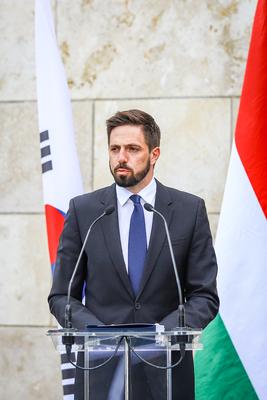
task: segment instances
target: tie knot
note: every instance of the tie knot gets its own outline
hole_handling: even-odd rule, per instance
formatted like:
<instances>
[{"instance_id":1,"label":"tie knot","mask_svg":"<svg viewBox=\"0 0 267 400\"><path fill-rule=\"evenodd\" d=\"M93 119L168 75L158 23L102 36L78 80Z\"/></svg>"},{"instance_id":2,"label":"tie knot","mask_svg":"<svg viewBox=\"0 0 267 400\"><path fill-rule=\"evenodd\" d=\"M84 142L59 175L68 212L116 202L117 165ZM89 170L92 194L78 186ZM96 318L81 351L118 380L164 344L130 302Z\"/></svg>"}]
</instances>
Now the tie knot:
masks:
<instances>
[{"instance_id":1,"label":"tie knot","mask_svg":"<svg viewBox=\"0 0 267 400\"><path fill-rule=\"evenodd\" d=\"M134 205L136 205L140 204L141 197L138 195L133 195L129 197L131 198L130 199L133 201Z\"/></svg>"}]
</instances>

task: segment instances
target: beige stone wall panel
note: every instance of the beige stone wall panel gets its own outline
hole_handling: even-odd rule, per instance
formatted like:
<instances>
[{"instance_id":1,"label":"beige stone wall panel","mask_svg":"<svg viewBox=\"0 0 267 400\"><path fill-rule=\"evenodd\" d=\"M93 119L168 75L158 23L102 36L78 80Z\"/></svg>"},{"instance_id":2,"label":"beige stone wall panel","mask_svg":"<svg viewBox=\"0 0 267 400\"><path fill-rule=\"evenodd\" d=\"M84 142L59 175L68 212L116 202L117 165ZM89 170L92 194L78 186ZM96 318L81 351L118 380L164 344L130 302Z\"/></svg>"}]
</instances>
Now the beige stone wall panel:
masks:
<instances>
[{"instance_id":1,"label":"beige stone wall panel","mask_svg":"<svg viewBox=\"0 0 267 400\"><path fill-rule=\"evenodd\" d=\"M58 33L58 40L67 71L68 79L74 98L123 98L146 97L226 95L239 94L247 53L250 32L256 0L236 0L220 2L211 0L201 1L196 0L188 1L159 0L155 1L136 0L130 1L114 0L109 2L97 0L59 1L57 9Z\"/></svg>"},{"instance_id":2,"label":"beige stone wall panel","mask_svg":"<svg viewBox=\"0 0 267 400\"><path fill-rule=\"evenodd\" d=\"M0 333L2 341L0 363L0 398L3 400L9 399L16 400L26 399L24 400L57 400L62 398L62 391L60 379L60 374L59 357L52 344L51 339L45 336L46 328L21 328L15 327L0 327Z\"/></svg>"},{"instance_id":3,"label":"beige stone wall panel","mask_svg":"<svg viewBox=\"0 0 267 400\"><path fill-rule=\"evenodd\" d=\"M0 260L1 276L5 278L0 280L0 286L1 299L0 308L0 325L49 325L50 319L48 308L47 299L51 284L51 273L47 247L45 221L43 215L2 215L0 217Z\"/></svg>"},{"instance_id":4,"label":"beige stone wall panel","mask_svg":"<svg viewBox=\"0 0 267 400\"><path fill-rule=\"evenodd\" d=\"M4 0L0 2L0 28L1 34L0 57L1 61L0 66L0 100L10 100L33 99L35 89L34 74L34 47L33 43L34 27L34 2L30 0L21 1L17 0Z\"/></svg>"},{"instance_id":5,"label":"beige stone wall panel","mask_svg":"<svg viewBox=\"0 0 267 400\"><path fill-rule=\"evenodd\" d=\"M57 27L59 44L67 69L68 79L74 98L93 98L169 96L220 95L239 95L245 63L256 0L234 0L221 3L212 0L183 2L176 0L141 1L137 0L131 1L113 0L108 2L97 0L81 0L74 2L67 0L51 1L53 8L57 9ZM0 100L25 100L36 99L34 47L34 2L30 0L22 2L18 0L3 0L0 5L1 18L0 27L2 33L0 51L1 60L0 73Z\"/></svg>"},{"instance_id":6,"label":"beige stone wall panel","mask_svg":"<svg viewBox=\"0 0 267 400\"><path fill-rule=\"evenodd\" d=\"M1 35L0 42L0 101L17 100L29 100L36 99L35 64L34 33L34 0L1 0L0 5L0 29ZM51 0L52 9L54 10L56 0Z\"/></svg>"},{"instance_id":7,"label":"beige stone wall panel","mask_svg":"<svg viewBox=\"0 0 267 400\"><path fill-rule=\"evenodd\" d=\"M112 179L108 166L107 144L105 124L105 120L116 111L131 108L140 108L154 116L162 131L161 156L156 167L156 176L164 183L176 188L194 193L205 199L209 212L219 212L223 193L230 152L230 139L231 131L230 127L231 109L230 99L179 99L175 100L109 101L96 101L95 112L94 166L94 189L111 183Z\"/></svg>"},{"instance_id":8,"label":"beige stone wall panel","mask_svg":"<svg viewBox=\"0 0 267 400\"><path fill-rule=\"evenodd\" d=\"M92 190L92 173L93 169L92 152L92 143L93 139L92 134L92 106L93 106L91 101L73 101L72 104L76 144L77 148L78 155L84 187L85 192Z\"/></svg>"},{"instance_id":9,"label":"beige stone wall panel","mask_svg":"<svg viewBox=\"0 0 267 400\"><path fill-rule=\"evenodd\" d=\"M41 170L39 138L37 120L37 112L36 103L1 103L0 106L0 167L1 171L0 180L0 189L1 193L0 206L0 212L38 212L43 211L42 202Z\"/></svg>"},{"instance_id":10,"label":"beige stone wall panel","mask_svg":"<svg viewBox=\"0 0 267 400\"><path fill-rule=\"evenodd\" d=\"M37 110L36 103L26 102L24 103L4 103L0 104L0 166L1 170L0 181L0 189L1 193L0 206L0 212L43 212L43 196L40 154L39 133L37 118ZM85 190L91 190L92 182L92 105L91 101L81 101L72 103L77 148Z\"/></svg>"},{"instance_id":11,"label":"beige stone wall panel","mask_svg":"<svg viewBox=\"0 0 267 400\"><path fill-rule=\"evenodd\" d=\"M213 244L215 243L217 230L219 219L219 214L208 214L208 215L210 226L211 231L213 240Z\"/></svg>"},{"instance_id":12,"label":"beige stone wall panel","mask_svg":"<svg viewBox=\"0 0 267 400\"><path fill-rule=\"evenodd\" d=\"M235 133L237 120L240 104L240 98L236 98L232 99L232 126L233 138Z\"/></svg>"}]
</instances>

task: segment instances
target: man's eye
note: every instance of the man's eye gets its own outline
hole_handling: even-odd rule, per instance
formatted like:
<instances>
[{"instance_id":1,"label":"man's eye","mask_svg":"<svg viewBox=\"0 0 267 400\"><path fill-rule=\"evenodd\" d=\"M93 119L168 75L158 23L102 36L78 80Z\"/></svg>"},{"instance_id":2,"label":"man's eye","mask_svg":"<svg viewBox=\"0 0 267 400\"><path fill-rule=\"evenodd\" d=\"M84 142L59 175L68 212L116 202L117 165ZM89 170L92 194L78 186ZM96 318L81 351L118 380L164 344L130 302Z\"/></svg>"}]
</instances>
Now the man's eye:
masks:
<instances>
[{"instance_id":1,"label":"man's eye","mask_svg":"<svg viewBox=\"0 0 267 400\"><path fill-rule=\"evenodd\" d=\"M132 152L138 152L139 150L139 148L137 147L131 147L128 149Z\"/></svg>"},{"instance_id":2,"label":"man's eye","mask_svg":"<svg viewBox=\"0 0 267 400\"><path fill-rule=\"evenodd\" d=\"M112 152L116 152L120 150L116 147L111 147L110 150Z\"/></svg>"}]
</instances>

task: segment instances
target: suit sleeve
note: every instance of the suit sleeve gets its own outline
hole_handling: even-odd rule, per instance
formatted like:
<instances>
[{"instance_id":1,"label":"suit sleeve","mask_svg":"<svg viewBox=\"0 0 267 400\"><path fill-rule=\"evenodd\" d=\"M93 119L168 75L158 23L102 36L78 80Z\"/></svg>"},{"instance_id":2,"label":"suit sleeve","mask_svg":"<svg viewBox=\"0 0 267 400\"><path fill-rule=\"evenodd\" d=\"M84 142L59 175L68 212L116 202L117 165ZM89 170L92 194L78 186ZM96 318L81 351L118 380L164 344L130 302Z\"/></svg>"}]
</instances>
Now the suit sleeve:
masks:
<instances>
[{"instance_id":1,"label":"suit sleeve","mask_svg":"<svg viewBox=\"0 0 267 400\"><path fill-rule=\"evenodd\" d=\"M216 287L217 263L214 249L207 215L205 205L203 200L199 199L194 229L185 266L183 283L182 283L185 301L186 325L193 328L205 328L210 321L216 316L219 306L219 300ZM177 309L164 318L161 322L169 330L177 325Z\"/></svg>"},{"instance_id":2,"label":"suit sleeve","mask_svg":"<svg viewBox=\"0 0 267 400\"><path fill-rule=\"evenodd\" d=\"M68 286L77 260L82 246L82 242L77 222L74 201L71 199L69 209L65 221L64 227L60 239L58 248L56 264L54 272L52 288L48 298L50 310L61 326L65 326L65 307L67 303L67 298ZM70 302L71 302L73 328L83 329L88 324L100 324L102 323L95 315L91 313L89 309L82 304L82 296L86 274L87 258L85 254L83 254L72 285Z\"/></svg>"}]
</instances>

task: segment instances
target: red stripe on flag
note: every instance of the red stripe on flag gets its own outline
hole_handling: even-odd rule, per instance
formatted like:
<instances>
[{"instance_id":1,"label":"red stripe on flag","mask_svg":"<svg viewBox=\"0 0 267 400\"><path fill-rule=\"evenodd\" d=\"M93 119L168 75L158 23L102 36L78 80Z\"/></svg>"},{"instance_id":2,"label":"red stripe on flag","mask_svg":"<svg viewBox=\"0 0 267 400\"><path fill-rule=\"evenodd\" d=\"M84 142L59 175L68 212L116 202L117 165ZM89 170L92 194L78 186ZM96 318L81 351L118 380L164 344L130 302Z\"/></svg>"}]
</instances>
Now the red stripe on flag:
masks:
<instances>
[{"instance_id":1,"label":"red stripe on flag","mask_svg":"<svg viewBox=\"0 0 267 400\"><path fill-rule=\"evenodd\" d=\"M267 218L267 0L259 0L256 11L252 32L250 47L249 51L238 116L235 135L236 147L245 170L264 213Z\"/></svg>"},{"instance_id":2,"label":"red stripe on flag","mask_svg":"<svg viewBox=\"0 0 267 400\"><path fill-rule=\"evenodd\" d=\"M48 244L49 248L50 260L51 264L54 264L56 260L56 256L59 239L61 233L63 228L64 222L64 217L62 213L60 211L53 207L49 205L45 205L46 222L47 228Z\"/></svg>"}]
</instances>

